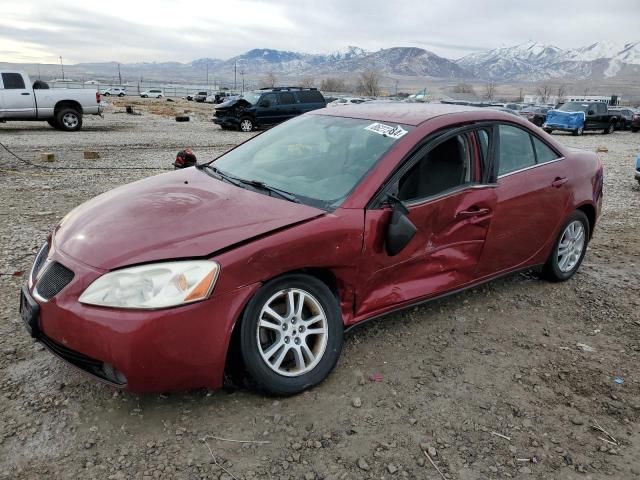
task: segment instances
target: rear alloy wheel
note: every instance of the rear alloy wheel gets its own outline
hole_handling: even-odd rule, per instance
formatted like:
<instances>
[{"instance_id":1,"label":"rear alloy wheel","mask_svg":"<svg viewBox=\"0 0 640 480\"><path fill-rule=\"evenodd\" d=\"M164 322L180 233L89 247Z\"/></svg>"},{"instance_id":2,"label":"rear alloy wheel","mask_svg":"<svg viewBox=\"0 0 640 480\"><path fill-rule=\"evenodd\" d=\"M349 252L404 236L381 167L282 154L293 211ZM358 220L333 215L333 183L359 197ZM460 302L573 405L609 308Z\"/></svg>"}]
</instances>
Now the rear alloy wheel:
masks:
<instances>
[{"instance_id":1,"label":"rear alloy wheel","mask_svg":"<svg viewBox=\"0 0 640 480\"><path fill-rule=\"evenodd\" d=\"M543 272L544 277L551 281L557 282L567 280L573 276L578 269L583 259L587 249L588 241L590 237L589 223L587 218L583 211L576 211L567 219L555 244L552 252L544 267Z\"/></svg>"},{"instance_id":2,"label":"rear alloy wheel","mask_svg":"<svg viewBox=\"0 0 640 480\"><path fill-rule=\"evenodd\" d=\"M247 118L243 118L240 123L240 130L244 132L250 132L254 129L254 125L251 119Z\"/></svg>"},{"instance_id":3,"label":"rear alloy wheel","mask_svg":"<svg viewBox=\"0 0 640 480\"><path fill-rule=\"evenodd\" d=\"M58 128L65 131L75 131L79 130L82 126L82 115L76 110L72 108L62 108L56 115L56 123Z\"/></svg>"},{"instance_id":4,"label":"rear alloy wheel","mask_svg":"<svg viewBox=\"0 0 640 480\"><path fill-rule=\"evenodd\" d=\"M343 338L343 327L339 305L336 298L326 285L316 278L305 275L289 275L268 283L258 291L249 303L242 318L241 331L241 352L247 370L252 378L262 389L277 395L289 395L298 393L317 384L326 378L335 366L341 351Z\"/></svg>"},{"instance_id":5,"label":"rear alloy wheel","mask_svg":"<svg viewBox=\"0 0 640 480\"><path fill-rule=\"evenodd\" d=\"M584 131L584 127L581 126L573 131L572 134L575 136L579 136L583 135Z\"/></svg>"},{"instance_id":6,"label":"rear alloy wheel","mask_svg":"<svg viewBox=\"0 0 640 480\"><path fill-rule=\"evenodd\" d=\"M615 125L614 123L610 123L607 128L603 130L603 134L609 134L613 133L615 129Z\"/></svg>"}]
</instances>

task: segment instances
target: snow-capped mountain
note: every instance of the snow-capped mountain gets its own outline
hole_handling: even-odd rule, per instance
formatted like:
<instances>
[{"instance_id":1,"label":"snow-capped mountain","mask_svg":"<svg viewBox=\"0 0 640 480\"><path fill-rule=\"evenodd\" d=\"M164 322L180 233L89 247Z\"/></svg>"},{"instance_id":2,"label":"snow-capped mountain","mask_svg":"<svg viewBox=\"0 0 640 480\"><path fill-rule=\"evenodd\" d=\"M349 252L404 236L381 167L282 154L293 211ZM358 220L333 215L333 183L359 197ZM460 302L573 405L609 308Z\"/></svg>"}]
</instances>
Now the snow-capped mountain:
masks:
<instances>
[{"instance_id":1,"label":"snow-capped mountain","mask_svg":"<svg viewBox=\"0 0 640 480\"><path fill-rule=\"evenodd\" d=\"M615 44L608 42L598 42L591 45L574 49L564 50L552 45L547 45L534 42L509 47L503 47L469 55L458 60L457 64L465 69L475 77L499 81L510 80L537 80L553 78L560 79L598 79L614 77L623 73L633 74L640 70L637 66L640 66L640 42L624 44Z\"/></svg>"},{"instance_id":2,"label":"snow-capped mountain","mask_svg":"<svg viewBox=\"0 0 640 480\"><path fill-rule=\"evenodd\" d=\"M350 76L372 68L387 76L420 77L434 79L474 81L519 82L541 81L549 79L568 82L577 80L608 81L613 79L634 84L640 76L640 42L624 43L598 42L580 48L564 49L551 45L530 41L516 46L506 46L471 54L457 60L451 60L424 49L412 47L393 47L371 52L355 46L325 54L313 54L262 48L250 50L241 55L225 60L204 57L188 63L168 62L146 62L120 65L123 78L170 81L201 80L206 69L214 79L239 79L242 74L253 79L271 72L280 78L329 75ZM115 62L100 62L65 66L65 70L78 77L87 76L105 79L117 78L119 65ZM45 75L58 76L58 65L21 64L15 66L33 73L41 72ZM9 67L14 64L2 64Z\"/></svg>"}]
</instances>

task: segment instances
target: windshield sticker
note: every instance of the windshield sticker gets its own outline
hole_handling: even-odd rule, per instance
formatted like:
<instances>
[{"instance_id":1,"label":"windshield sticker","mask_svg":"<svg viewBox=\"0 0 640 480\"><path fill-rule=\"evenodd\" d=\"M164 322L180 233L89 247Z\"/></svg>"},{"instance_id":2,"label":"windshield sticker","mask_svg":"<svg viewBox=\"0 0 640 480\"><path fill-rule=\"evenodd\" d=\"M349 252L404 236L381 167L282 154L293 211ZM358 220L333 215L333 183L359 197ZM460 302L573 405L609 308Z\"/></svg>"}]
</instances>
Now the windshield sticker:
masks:
<instances>
[{"instance_id":1,"label":"windshield sticker","mask_svg":"<svg viewBox=\"0 0 640 480\"><path fill-rule=\"evenodd\" d=\"M364 129L378 134L396 139L400 138L409 132L405 130L399 125L394 127L380 123L374 123L364 128Z\"/></svg>"}]
</instances>

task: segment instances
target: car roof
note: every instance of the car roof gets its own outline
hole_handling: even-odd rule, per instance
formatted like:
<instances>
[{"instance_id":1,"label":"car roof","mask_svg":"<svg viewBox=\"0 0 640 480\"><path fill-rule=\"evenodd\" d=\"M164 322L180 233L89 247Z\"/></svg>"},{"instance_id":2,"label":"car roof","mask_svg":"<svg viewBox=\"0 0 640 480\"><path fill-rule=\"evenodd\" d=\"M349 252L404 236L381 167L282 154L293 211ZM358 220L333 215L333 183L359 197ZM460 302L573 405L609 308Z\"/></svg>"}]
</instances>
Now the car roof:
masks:
<instances>
[{"instance_id":1,"label":"car roof","mask_svg":"<svg viewBox=\"0 0 640 480\"><path fill-rule=\"evenodd\" d=\"M512 119L514 115L496 110L476 107L446 104L397 102L367 102L360 104L349 104L339 109L325 109L315 110L309 113L314 114L364 119L368 120L402 124L416 126L430 119L444 115L466 113L474 114L473 117L477 117L480 112L491 113L491 119Z\"/></svg>"}]
</instances>

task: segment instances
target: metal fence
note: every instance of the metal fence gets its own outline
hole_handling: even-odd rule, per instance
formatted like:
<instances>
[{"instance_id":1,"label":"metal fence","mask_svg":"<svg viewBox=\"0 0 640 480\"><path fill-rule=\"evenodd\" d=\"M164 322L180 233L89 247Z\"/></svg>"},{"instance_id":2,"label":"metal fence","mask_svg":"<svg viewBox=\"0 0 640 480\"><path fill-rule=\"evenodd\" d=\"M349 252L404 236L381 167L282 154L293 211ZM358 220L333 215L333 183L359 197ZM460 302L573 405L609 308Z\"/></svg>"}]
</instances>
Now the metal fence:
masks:
<instances>
[{"instance_id":1,"label":"metal fence","mask_svg":"<svg viewBox=\"0 0 640 480\"><path fill-rule=\"evenodd\" d=\"M215 85L179 84L164 84L156 82L139 82L134 84L128 83L124 84L112 83L91 83L71 81L56 81L55 80L45 82L52 88L88 89L102 92L109 88L115 87L124 88L128 96L138 96L143 92L150 89L162 89L164 97L181 98L199 91L205 91L213 93L217 92L223 89L229 89L233 90L233 83L230 88L228 85ZM245 90L250 90L257 87L253 85L249 86L245 84ZM237 93L241 93L241 85L238 85Z\"/></svg>"}]
</instances>

